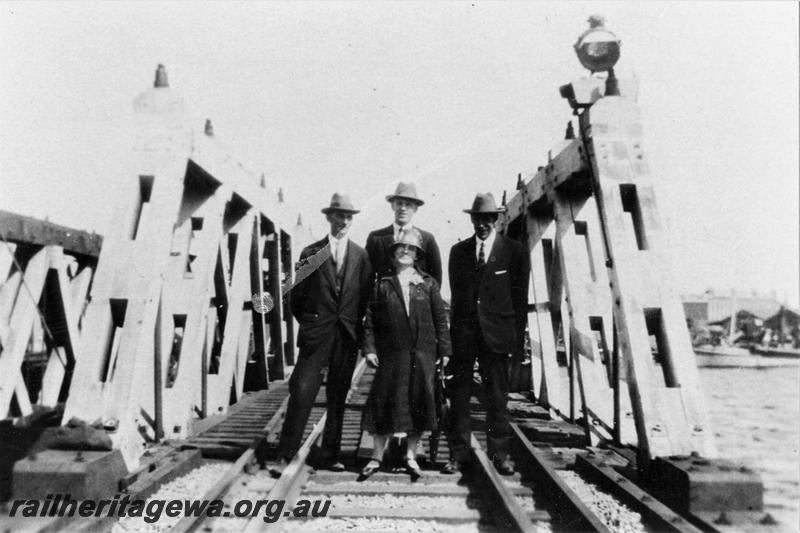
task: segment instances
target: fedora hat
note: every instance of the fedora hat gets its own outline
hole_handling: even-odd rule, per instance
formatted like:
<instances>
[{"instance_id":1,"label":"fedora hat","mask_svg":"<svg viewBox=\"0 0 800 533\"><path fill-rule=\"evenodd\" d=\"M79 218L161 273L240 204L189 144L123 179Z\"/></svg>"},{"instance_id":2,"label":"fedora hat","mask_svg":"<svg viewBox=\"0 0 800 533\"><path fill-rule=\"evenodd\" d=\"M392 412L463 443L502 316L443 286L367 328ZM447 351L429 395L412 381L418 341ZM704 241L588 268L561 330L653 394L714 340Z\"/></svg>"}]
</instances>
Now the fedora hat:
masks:
<instances>
[{"instance_id":1,"label":"fedora hat","mask_svg":"<svg viewBox=\"0 0 800 533\"><path fill-rule=\"evenodd\" d=\"M501 213L505 211L504 207L497 208L495 200L491 193L487 192L488 193L478 193L473 202L471 209L465 209L464 212L469 214L492 213Z\"/></svg>"},{"instance_id":2,"label":"fedora hat","mask_svg":"<svg viewBox=\"0 0 800 533\"><path fill-rule=\"evenodd\" d=\"M394 194L386 196L386 200L390 202L396 199L404 199L415 203L422 206L425 202L418 198L416 188L413 183L409 183L399 182L397 186Z\"/></svg>"},{"instance_id":3,"label":"fedora hat","mask_svg":"<svg viewBox=\"0 0 800 533\"><path fill-rule=\"evenodd\" d=\"M400 245L411 245L416 247L418 256L424 254L424 250L422 247L422 236L419 230L415 228L411 228L410 230L402 231L399 238L395 240L390 246L390 250L393 254L395 248Z\"/></svg>"},{"instance_id":4,"label":"fedora hat","mask_svg":"<svg viewBox=\"0 0 800 533\"><path fill-rule=\"evenodd\" d=\"M330 205L327 207L322 209L321 213L328 214L335 211L339 211L354 214L361 212L354 208L350 199L349 195L344 194L334 193L331 198Z\"/></svg>"}]
</instances>

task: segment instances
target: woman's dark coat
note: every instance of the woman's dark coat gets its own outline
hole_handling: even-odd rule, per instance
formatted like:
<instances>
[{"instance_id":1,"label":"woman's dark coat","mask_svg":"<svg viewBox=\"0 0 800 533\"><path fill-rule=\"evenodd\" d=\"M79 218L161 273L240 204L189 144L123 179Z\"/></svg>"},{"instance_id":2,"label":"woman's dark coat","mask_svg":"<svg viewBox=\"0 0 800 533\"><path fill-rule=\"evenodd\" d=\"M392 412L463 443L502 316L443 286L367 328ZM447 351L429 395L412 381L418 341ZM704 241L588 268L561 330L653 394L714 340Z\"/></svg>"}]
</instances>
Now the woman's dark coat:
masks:
<instances>
[{"instance_id":1,"label":"woman's dark coat","mask_svg":"<svg viewBox=\"0 0 800 533\"><path fill-rule=\"evenodd\" d=\"M446 313L437 282L427 274L417 271L422 279L421 283L411 284L409 292L410 312L407 316L398 277L394 276L381 277L378 281L366 314L363 353L377 353L379 364L367 403L362 424L364 429L373 433L382 434L431 430L437 427L434 383L437 358L452 355Z\"/></svg>"}]
</instances>

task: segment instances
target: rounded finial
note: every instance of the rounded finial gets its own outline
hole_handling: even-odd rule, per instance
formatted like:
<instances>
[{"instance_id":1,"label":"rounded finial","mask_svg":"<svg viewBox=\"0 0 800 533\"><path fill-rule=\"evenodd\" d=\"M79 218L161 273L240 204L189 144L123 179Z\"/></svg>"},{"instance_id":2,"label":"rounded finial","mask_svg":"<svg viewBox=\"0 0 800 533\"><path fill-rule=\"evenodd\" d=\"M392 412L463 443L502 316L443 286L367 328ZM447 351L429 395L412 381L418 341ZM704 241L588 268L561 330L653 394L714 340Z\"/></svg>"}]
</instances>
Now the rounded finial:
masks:
<instances>
[{"instance_id":1,"label":"rounded finial","mask_svg":"<svg viewBox=\"0 0 800 533\"><path fill-rule=\"evenodd\" d=\"M605 24L605 16L598 14L590 15L587 21L589 24L591 29L598 28L604 28Z\"/></svg>"},{"instance_id":2,"label":"rounded finial","mask_svg":"<svg viewBox=\"0 0 800 533\"><path fill-rule=\"evenodd\" d=\"M206 119L204 129L205 134L210 137L214 137L214 128L211 119Z\"/></svg>"},{"instance_id":3,"label":"rounded finial","mask_svg":"<svg viewBox=\"0 0 800 533\"><path fill-rule=\"evenodd\" d=\"M166 69L163 64L158 64L155 75L154 86L156 88L165 88L169 87L168 79Z\"/></svg>"}]
</instances>

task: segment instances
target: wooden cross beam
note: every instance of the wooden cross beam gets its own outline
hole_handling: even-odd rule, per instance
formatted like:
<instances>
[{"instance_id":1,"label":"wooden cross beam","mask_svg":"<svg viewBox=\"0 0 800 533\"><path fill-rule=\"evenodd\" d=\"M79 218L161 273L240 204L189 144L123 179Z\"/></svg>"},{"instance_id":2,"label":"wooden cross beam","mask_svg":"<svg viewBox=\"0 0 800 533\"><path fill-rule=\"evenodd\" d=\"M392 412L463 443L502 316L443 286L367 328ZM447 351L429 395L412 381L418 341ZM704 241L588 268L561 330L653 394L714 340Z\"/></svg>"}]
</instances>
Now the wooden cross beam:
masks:
<instances>
[{"instance_id":1,"label":"wooden cross beam","mask_svg":"<svg viewBox=\"0 0 800 533\"><path fill-rule=\"evenodd\" d=\"M78 230L6 211L0 209L0 238L7 242L41 246L50 245L57 245L62 247L65 252L86 256L95 257L99 255L102 244L102 236L97 234Z\"/></svg>"},{"instance_id":2,"label":"wooden cross beam","mask_svg":"<svg viewBox=\"0 0 800 533\"><path fill-rule=\"evenodd\" d=\"M539 398L562 414L573 416L576 400L587 421L595 420L603 437L637 443L643 468L651 458L696 452L712 458L716 452L682 308L671 274L664 233L642 147L640 112L635 102L624 96L600 97L579 115L580 138L565 140L548 159L548 164L526 178L520 191L507 202L507 210L497 223L500 230L507 233L525 220L532 265L531 304L529 326L538 375L533 376ZM556 342L562 334L570 365L558 360Z\"/></svg>"},{"instance_id":3,"label":"wooden cross beam","mask_svg":"<svg viewBox=\"0 0 800 533\"><path fill-rule=\"evenodd\" d=\"M131 469L136 466L146 440L186 438L194 421L226 411L231 399L239 399L247 387L267 388L270 379L283 378L285 348L282 341L287 324L281 317L284 303L279 297L277 308L267 315L257 313L250 302L253 295L277 288L286 276L282 244L289 242L283 228L294 224L282 206L268 196L255 177L234 161L218 137L194 133L182 99L168 87L156 87L141 94L134 103L136 125L135 164L131 169L127 203L115 212L115 231L106 236L83 325L86 340L77 360L64 420L74 416L91 423L101 422Z\"/></svg>"}]
</instances>

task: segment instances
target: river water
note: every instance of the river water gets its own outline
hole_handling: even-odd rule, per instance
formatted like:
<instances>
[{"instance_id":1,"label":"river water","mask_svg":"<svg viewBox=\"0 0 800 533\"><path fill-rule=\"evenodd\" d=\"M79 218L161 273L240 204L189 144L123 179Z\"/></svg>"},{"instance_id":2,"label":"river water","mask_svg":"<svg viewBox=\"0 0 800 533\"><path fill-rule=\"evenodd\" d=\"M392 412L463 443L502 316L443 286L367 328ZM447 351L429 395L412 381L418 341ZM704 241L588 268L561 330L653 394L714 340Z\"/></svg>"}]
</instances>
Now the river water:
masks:
<instances>
[{"instance_id":1,"label":"river water","mask_svg":"<svg viewBox=\"0 0 800 533\"><path fill-rule=\"evenodd\" d=\"M720 457L751 467L761 474L765 487L765 509L783 524L800 531L800 416L800 366L758 369L754 368L700 368L700 376L708 403Z\"/></svg>"}]
</instances>

